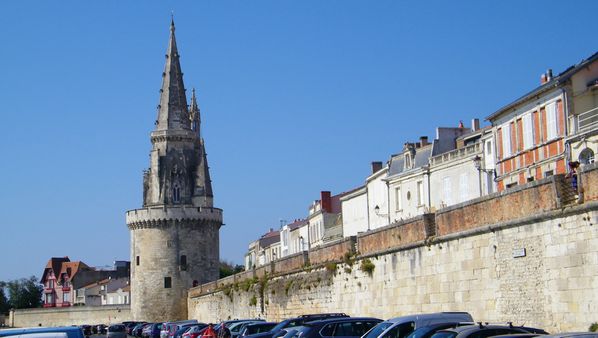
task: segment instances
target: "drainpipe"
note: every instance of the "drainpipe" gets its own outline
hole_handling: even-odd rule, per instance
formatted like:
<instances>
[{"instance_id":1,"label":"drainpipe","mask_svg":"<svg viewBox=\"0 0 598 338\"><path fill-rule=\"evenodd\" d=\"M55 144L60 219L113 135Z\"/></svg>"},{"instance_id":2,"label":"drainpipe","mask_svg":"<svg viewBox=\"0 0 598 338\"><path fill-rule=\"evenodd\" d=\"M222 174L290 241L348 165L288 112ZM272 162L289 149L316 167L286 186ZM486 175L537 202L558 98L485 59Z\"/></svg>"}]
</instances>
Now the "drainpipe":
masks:
<instances>
[{"instance_id":1,"label":"drainpipe","mask_svg":"<svg viewBox=\"0 0 598 338\"><path fill-rule=\"evenodd\" d=\"M390 217L390 195L389 184L388 180L386 180L387 192L387 216L388 214L387 220L387 224L389 225L391 224Z\"/></svg>"}]
</instances>

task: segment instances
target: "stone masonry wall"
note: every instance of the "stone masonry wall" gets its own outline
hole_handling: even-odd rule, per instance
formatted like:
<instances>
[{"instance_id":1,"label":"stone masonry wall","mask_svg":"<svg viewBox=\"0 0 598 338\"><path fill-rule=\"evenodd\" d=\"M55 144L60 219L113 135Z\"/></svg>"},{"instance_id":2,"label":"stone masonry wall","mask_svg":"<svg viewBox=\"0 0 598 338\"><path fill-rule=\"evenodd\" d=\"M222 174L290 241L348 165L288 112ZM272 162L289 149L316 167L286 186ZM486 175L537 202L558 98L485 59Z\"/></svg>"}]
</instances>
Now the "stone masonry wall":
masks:
<instances>
[{"instance_id":1,"label":"stone masonry wall","mask_svg":"<svg viewBox=\"0 0 598 338\"><path fill-rule=\"evenodd\" d=\"M453 206L440 210L436 213L436 219L437 235L445 235L474 228L483 225L495 224L501 222L540 213L557 208L558 202L556 191L556 185L554 180L558 177L555 176L533 182L498 193Z\"/></svg>"},{"instance_id":2,"label":"stone masonry wall","mask_svg":"<svg viewBox=\"0 0 598 338\"><path fill-rule=\"evenodd\" d=\"M50 308L28 309L15 310L11 311L7 324L14 327L34 327L40 324L43 326L65 326L87 324L105 324L118 323L132 319L130 308L128 305L111 305L109 306L82 306L62 308Z\"/></svg>"},{"instance_id":3,"label":"stone masonry wall","mask_svg":"<svg viewBox=\"0 0 598 338\"><path fill-rule=\"evenodd\" d=\"M428 215L422 215L417 217L370 231L359 235L358 238L358 252L363 255L367 255L380 252L425 240L427 236L432 235L427 233L426 228L434 224L434 219Z\"/></svg>"},{"instance_id":4,"label":"stone masonry wall","mask_svg":"<svg viewBox=\"0 0 598 338\"><path fill-rule=\"evenodd\" d=\"M230 318L248 318L259 317L274 320L301 314L319 312L344 312L350 315L376 316L383 319L406 314L439 311L469 311L477 321L512 321L517 324L542 327L551 332L586 330L591 323L598 320L598 202L549 211L520 219L479 228L474 232L452 233L407 249L391 250L379 255L370 255L368 260L375 266L371 274L361 269L364 258L359 256L355 262L340 263L335 268L328 266L283 276L267 276L249 283L240 282L228 289L188 298L189 318L210 322Z\"/></svg>"},{"instance_id":5,"label":"stone masonry wall","mask_svg":"<svg viewBox=\"0 0 598 338\"><path fill-rule=\"evenodd\" d=\"M587 201L598 200L598 163L594 163L594 164L586 166L581 174L581 182L584 192L584 199Z\"/></svg>"}]
</instances>

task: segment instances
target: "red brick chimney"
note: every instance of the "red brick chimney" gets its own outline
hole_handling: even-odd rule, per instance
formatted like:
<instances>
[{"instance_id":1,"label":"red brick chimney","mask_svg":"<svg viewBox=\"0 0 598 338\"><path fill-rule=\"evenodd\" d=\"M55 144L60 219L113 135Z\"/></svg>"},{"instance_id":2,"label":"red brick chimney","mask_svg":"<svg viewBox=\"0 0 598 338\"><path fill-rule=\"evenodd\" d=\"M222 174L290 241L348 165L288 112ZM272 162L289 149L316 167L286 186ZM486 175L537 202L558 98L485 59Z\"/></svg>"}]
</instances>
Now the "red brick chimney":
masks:
<instances>
[{"instance_id":1,"label":"red brick chimney","mask_svg":"<svg viewBox=\"0 0 598 338\"><path fill-rule=\"evenodd\" d=\"M323 212L327 212L330 213L331 211L331 192L329 191L321 191L321 210L322 208Z\"/></svg>"},{"instance_id":2,"label":"red brick chimney","mask_svg":"<svg viewBox=\"0 0 598 338\"><path fill-rule=\"evenodd\" d=\"M372 175L373 174L377 172L382 169L382 162L380 161L374 161L376 162L371 162Z\"/></svg>"}]
</instances>

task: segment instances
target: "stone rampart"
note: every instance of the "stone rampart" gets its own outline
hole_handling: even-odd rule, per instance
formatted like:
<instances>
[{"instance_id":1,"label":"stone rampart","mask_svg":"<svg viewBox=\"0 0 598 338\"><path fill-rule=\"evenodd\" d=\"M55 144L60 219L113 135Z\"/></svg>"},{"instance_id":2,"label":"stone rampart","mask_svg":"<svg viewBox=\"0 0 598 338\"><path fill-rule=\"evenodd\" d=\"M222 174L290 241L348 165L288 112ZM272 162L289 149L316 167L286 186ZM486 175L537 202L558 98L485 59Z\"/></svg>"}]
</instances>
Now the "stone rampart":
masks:
<instances>
[{"instance_id":1,"label":"stone rampart","mask_svg":"<svg viewBox=\"0 0 598 338\"><path fill-rule=\"evenodd\" d=\"M358 252L362 255L370 255L380 253L389 250L393 250L408 245L412 245L426 239L434 234L435 230L433 214L426 214L399 222L358 235L357 240Z\"/></svg>"},{"instance_id":2,"label":"stone rampart","mask_svg":"<svg viewBox=\"0 0 598 338\"><path fill-rule=\"evenodd\" d=\"M118 323L132 319L129 305L108 305L106 306L81 306L61 308L47 308L27 309L11 310L7 324L13 327L57 326L64 326L88 324L107 324Z\"/></svg>"},{"instance_id":3,"label":"stone rampart","mask_svg":"<svg viewBox=\"0 0 598 338\"><path fill-rule=\"evenodd\" d=\"M557 194L557 180L563 178L558 175L506 190L502 192L483 197L442 209L436 212L435 220L438 236L464 231L485 225L489 225L516 219L556 209L559 205Z\"/></svg>"},{"instance_id":4,"label":"stone rampart","mask_svg":"<svg viewBox=\"0 0 598 338\"><path fill-rule=\"evenodd\" d=\"M308 255L306 251L287 256L273 262L273 274L283 274L291 272L300 270L305 267L308 263Z\"/></svg>"},{"instance_id":5,"label":"stone rampart","mask_svg":"<svg viewBox=\"0 0 598 338\"><path fill-rule=\"evenodd\" d=\"M359 257L353 262L338 263L335 270L327 266L281 276L269 276L264 280L241 288L188 298L189 317L207 322L230 318L251 318L258 317L274 320L301 314L317 312L344 312L350 315L374 316L385 319L396 316L416 313L442 311L468 311L478 321L501 322L512 321L517 324L542 327L551 332L586 330L591 323L597 321L598 304L598 238L596 231L598 217L598 201L582 204L482 227L475 230L435 237L434 240L368 257L370 269L363 269L365 259Z\"/></svg>"},{"instance_id":6,"label":"stone rampart","mask_svg":"<svg viewBox=\"0 0 598 338\"><path fill-rule=\"evenodd\" d=\"M308 254L309 261L310 265L317 266L329 262L341 262L346 254L351 255L355 254L356 241L356 237L349 237L334 242L311 249Z\"/></svg>"}]
</instances>

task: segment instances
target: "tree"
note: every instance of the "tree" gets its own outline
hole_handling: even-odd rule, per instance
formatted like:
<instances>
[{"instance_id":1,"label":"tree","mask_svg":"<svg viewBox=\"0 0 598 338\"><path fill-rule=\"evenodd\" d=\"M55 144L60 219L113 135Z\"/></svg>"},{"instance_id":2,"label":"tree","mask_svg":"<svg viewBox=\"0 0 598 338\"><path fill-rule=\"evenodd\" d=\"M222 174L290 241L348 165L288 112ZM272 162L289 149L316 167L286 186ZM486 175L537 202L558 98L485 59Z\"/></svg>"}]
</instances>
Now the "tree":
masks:
<instances>
[{"instance_id":1,"label":"tree","mask_svg":"<svg viewBox=\"0 0 598 338\"><path fill-rule=\"evenodd\" d=\"M241 272L245 270L243 265L235 265L234 266L232 262L221 261L219 269L220 273L220 278L222 278Z\"/></svg>"},{"instance_id":2,"label":"tree","mask_svg":"<svg viewBox=\"0 0 598 338\"><path fill-rule=\"evenodd\" d=\"M10 308L10 305L8 300L5 294L4 290L6 283L2 281L0 281L0 314L7 314Z\"/></svg>"},{"instance_id":3,"label":"tree","mask_svg":"<svg viewBox=\"0 0 598 338\"><path fill-rule=\"evenodd\" d=\"M42 297L43 287L38 282L36 276L32 276L28 279L24 278L6 283L6 287L8 291L9 299L10 297L9 303L10 307L17 309L26 308L33 308L40 307L42 302Z\"/></svg>"}]
</instances>

